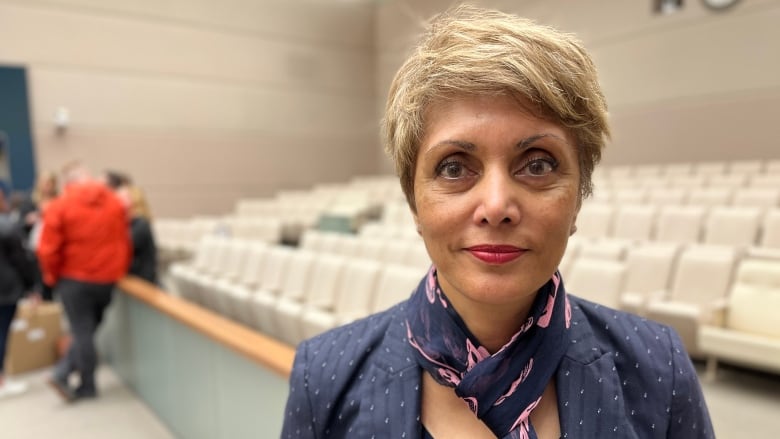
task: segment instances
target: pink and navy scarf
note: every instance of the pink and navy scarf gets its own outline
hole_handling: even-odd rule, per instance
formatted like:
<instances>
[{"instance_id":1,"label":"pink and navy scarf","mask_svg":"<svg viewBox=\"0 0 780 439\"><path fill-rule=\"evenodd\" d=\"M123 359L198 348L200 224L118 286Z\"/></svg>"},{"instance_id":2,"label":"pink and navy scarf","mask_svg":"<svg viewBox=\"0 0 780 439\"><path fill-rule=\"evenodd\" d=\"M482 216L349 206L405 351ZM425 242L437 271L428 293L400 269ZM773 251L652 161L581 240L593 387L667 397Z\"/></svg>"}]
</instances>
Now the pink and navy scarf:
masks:
<instances>
[{"instance_id":1,"label":"pink and navy scarf","mask_svg":"<svg viewBox=\"0 0 780 439\"><path fill-rule=\"evenodd\" d=\"M530 422L530 414L540 400L544 390L557 368L568 346L564 338L570 324L571 310L560 276L557 272L539 291L527 319L511 340L492 356L468 329L439 286L435 268L433 266L410 299L406 321L409 341L415 351L417 362L440 384L454 388L457 395L464 400L475 415L485 423L498 438L515 439L538 438Z\"/></svg>"}]
</instances>

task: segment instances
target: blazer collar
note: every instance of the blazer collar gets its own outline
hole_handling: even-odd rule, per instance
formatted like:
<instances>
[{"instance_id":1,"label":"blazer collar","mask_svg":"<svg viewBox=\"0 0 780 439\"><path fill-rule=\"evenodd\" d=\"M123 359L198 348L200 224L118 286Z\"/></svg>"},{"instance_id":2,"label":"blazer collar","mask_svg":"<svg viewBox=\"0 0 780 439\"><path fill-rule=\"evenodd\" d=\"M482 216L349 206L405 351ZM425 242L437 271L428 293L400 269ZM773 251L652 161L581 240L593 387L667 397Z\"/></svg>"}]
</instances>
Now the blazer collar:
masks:
<instances>
[{"instance_id":1,"label":"blazer collar","mask_svg":"<svg viewBox=\"0 0 780 439\"><path fill-rule=\"evenodd\" d=\"M593 328L575 300L572 300L572 325L569 331L569 340L570 346L560 364L556 376L557 395L562 438L593 437L638 438L629 423L624 403L623 384L616 368L614 360L616 353L603 351L595 336Z\"/></svg>"},{"instance_id":2,"label":"blazer collar","mask_svg":"<svg viewBox=\"0 0 780 439\"><path fill-rule=\"evenodd\" d=\"M556 372L556 384L562 438L597 437L608 436L614 438L638 438L628 422L622 391L623 384L615 366L614 352L606 352L602 350L595 336L593 328L576 302L572 300L572 324L568 337L570 346ZM406 339L405 302L393 309L390 324L373 366L373 370L376 381L371 385L375 390L366 396L373 401L366 406L373 412L365 431L369 433L368 437L377 432L389 432L386 437L421 438L420 414L421 410L421 370L414 359L412 349Z\"/></svg>"},{"instance_id":3,"label":"blazer collar","mask_svg":"<svg viewBox=\"0 0 780 439\"><path fill-rule=\"evenodd\" d=\"M407 341L407 332L405 320L405 311L406 301L393 308L389 326L386 332L384 342L377 346L383 351L377 353L372 372L376 379L372 393L374 415L370 417L371 425L367 426L370 438L375 434L377 438L382 437L407 438L411 439L421 437L420 415L421 411L421 370L414 358L411 346ZM387 432L381 434L376 432Z\"/></svg>"}]
</instances>

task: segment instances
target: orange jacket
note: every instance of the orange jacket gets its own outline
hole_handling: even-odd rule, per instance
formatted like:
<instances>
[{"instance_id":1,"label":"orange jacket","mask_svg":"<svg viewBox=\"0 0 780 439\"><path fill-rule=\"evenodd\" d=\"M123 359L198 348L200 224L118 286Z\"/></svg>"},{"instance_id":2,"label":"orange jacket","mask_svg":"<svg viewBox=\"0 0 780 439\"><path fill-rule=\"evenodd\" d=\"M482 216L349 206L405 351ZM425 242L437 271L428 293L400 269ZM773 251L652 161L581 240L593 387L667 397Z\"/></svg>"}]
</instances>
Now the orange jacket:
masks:
<instances>
[{"instance_id":1,"label":"orange jacket","mask_svg":"<svg viewBox=\"0 0 780 439\"><path fill-rule=\"evenodd\" d=\"M106 186L97 182L84 182L69 185L61 196L50 203L43 214L43 227L37 254L44 281L47 285L54 286L60 278L64 277L90 283L114 283L126 273L131 260L132 248L129 232L129 219L125 208L116 195Z\"/></svg>"}]
</instances>

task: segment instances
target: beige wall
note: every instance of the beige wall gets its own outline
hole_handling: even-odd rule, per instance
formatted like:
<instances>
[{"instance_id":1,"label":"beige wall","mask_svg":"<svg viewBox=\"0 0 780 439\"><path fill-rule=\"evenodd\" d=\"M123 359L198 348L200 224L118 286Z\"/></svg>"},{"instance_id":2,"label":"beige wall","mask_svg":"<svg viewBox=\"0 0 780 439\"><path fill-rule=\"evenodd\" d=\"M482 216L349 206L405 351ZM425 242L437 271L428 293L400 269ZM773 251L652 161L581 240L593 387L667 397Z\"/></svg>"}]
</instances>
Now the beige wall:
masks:
<instances>
[{"instance_id":1,"label":"beige wall","mask_svg":"<svg viewBox=\"0 0 780 439\"><path fill-rule=\"evenodd\" d=\"M28 67L34 136L38 169L54 169L71 158L82 158L96 170L114 168L128 172L147 190L157 216L186 216L198 213L227 213L240 196L268 196L283 188L307 188L317 182L344 182L351 176L392 170L378 145L377 126L390 80L415 40L424 19L450 5L449 0L383 0L374 3L319 0L135 0L0 0L0 63ZM605 154L605 164L780 157L775 129L780 94L780 0L744 0L727 13L714 13L692 0L677 14L659 17L650 13L650 0L483 0L475 2L524 15L578 34L594 56L610 106L615 135ZM62 136L56 133L52 118L59 105L70 109L71 125Z\"/></svg>"},{"instance_id":2,"label":"beige wall","mask_svg":"<svg viewBox=\"0 0 780 439\"><path fill-rule=\"evenodd\" d=\"M169 1L84 0L0 1L0 63L27 66L36 156L39 169L56 168L69 159L81 158L95 170L110 168L128 172L148 193L157 216L185 216L197 213L227 213L239 196L269 196L281 188L308 188L316 182L345 181L354 175L375 172L378 153L374 109L372 9L371 5L316 1L173 0ZM62 136L57 134L52 120L59 105L70 109L71 125Z\"/></svg>"},{"instance_id":3,"label":"beige wall","mask_svg":"<svg viewBox=\"0 0 780 439\"><path fill-rule=\"evenodd\" d=\"M684 9L672 15L660 16L651 14L651 1L599 0L484 0L473 2L526 16L579 35L593 56L599 69L601 82L608 99L614 135L604 157L604 164L619 164L761 158L780 158L780 142L776 129L780 104L780 16L780 0L744 0L731 10L719 13L706 9L699 0L685 1ZM394 73L404 58L422 19L445 8L452 2L440 0L387 0L377 8L376 28L377 66L376 84L378 96L384 96ZM390 169L384 159L380 166Z\"/></svg>"}]
</instances>

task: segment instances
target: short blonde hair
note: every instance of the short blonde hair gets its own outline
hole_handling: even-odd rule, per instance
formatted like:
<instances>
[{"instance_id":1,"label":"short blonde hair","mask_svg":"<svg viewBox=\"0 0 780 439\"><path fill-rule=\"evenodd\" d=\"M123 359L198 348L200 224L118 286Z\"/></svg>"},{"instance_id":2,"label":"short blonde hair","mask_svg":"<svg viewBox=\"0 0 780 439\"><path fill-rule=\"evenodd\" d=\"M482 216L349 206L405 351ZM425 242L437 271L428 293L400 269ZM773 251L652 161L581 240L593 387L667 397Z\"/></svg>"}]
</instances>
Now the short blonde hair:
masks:
<instances>
[{"instance_id":1,"label":"short blonde hair","mask_svg":"<svg viewBox=\"0 0 780 439\"><path fill-rule=\"evenodd\" d=\"M580 195L584 198L592 192L591 175L609 135L606 102L599 85L595 66L577 38L517 16L492 10L460 5L434 17L417 48L396 74L390 88L382 125L384 148L393 160L402 188L412 210L416 212L413 183L418 150L425 128L425 112L432 102L462 95L510 95L530 104L538 115L564 126L575 138L580 170Z\"/></svg>"},{"instance_id":2,"label":"short blonde hair","mask_svg":"<svg viewBox=\"0 0 780 439\"><path fill-rule=\"evenodd\" d=\"M131 216L136 217L141 217L150 222L152 221L152 214L144 192L141 188L133 185L125 186L130 204L130 208Z\"/></svg>"}]
</instances>

